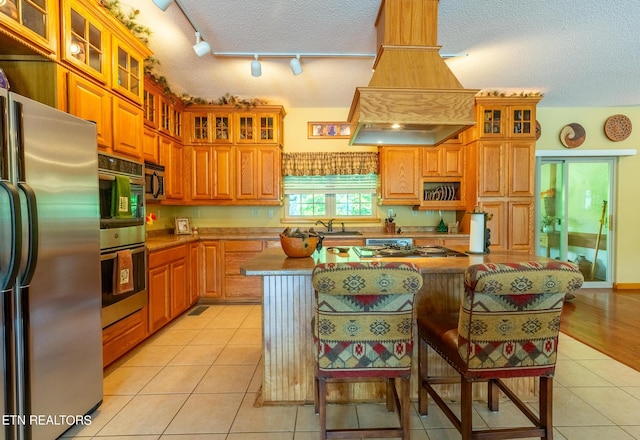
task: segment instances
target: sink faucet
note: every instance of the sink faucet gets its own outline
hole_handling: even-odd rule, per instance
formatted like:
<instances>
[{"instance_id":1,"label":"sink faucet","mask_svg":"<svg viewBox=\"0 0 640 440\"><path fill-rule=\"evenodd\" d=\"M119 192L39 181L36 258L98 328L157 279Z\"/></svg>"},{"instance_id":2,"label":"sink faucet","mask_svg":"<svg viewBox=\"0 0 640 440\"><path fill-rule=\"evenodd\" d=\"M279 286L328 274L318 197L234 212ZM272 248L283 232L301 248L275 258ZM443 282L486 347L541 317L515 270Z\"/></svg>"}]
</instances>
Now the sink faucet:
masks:
<instances>
[{"instance_id":1,"label":"sink faucet","mask_svg":"<svg viewBox=\"0 0 640 440\"><path fill-rule=\"evenodd\" d=\"M325 227L327 228L327 232L332 232L333 230L333 221L336 219L330 219L326 224L322 221L318 220L315 224L316 225L321 224Z\"/></svg>"}]
</instances>

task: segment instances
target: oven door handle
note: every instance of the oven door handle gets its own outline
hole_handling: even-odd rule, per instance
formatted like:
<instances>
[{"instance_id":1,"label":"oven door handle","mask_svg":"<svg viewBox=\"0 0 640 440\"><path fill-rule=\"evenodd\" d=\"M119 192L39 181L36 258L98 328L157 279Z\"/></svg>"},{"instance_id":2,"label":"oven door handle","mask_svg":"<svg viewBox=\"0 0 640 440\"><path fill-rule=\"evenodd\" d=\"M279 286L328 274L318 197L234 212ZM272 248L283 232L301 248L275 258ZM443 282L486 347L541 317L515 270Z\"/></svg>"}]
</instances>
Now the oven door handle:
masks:
<instances>
[{"instance_id":1,"label":"oven door handle","mask_svg":"<svg viewBox=\"0 0 640 440\"><path fill-rule=\"evenodd\" d=\"M109 181L115 181L115 175L100 173L98 174L100 180ZM144 180L136 178L130 178L130 183L134 185L144 185Z\"/></svg>"},{"instance_id":2,"label":"oven door handle","mask_svg":"<svg viewBox=\"0 0 640 440\"><path fill-rule=\"evenodd\" d=\"M101 254L101 261L105 261L117 258L117 252L113 252L111 253L105 254ZM146 250L146 246L138 246L140 247L132 248L131 251L132 255L136 254L147 251Z\"/></svg>"}]
</instances>

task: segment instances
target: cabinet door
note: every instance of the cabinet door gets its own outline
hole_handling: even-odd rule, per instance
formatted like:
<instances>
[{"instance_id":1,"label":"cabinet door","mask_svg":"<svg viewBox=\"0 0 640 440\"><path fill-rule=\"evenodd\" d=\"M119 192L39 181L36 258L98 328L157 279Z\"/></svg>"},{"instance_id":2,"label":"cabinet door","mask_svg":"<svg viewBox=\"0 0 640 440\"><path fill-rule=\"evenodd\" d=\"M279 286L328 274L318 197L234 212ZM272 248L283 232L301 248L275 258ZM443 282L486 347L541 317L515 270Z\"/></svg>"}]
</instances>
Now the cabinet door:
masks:
<instances>
[{"instance_id":1,"label":"cabinet door","mask_svg":"<svg viewBox=\"0 0 640 440\"><path fill-rule=\"evenodd\" d=\"M497 104L495 105L487 104L489 105L480 105L478 113L478 121L479 137L505 137L506 132L507 106Z\"/></svg>"},{"instance_id":2,"label":"cabinet door","mask_svg":"<svg viewBox=\"0 0 640 440\"><path fill-rule=\"evenodd\" d=\"M236 114L236 129L235 138L237 143L256 143L256 115L252 114Z\"/></svg>"},{"instance_id":3,"label":"cabinet door","mask_svg":"<svg viewBox=\"0 0 640 440\"><path fill-rule=\"evenodd\" d=\"M507 205L507 202L499 201L481 201L479 203L481 210L489 214L492 218L487 221L487 226L490 230L490 249L501 250L506 250L508 247L508 239L507 228L509 228Z\"/></svg>"},{"instance_id":4,"label":"cabinet door","mask_svg":"<svg viewBox=\"0 0 640 440\"><path fill-rule=\"evenodd\" d=\"M114 96L113 99L113 152L120 153L129 156L137 160L142 160L143 129L144 125L143 118L143 112L141 108L121 98Z\"/></svg>"},{"instance_id":5,"label":"cabinet door","mask_svg":"<svg viewBox=\"0 0 640 440\"><path fill-rule=\"evenodd\" d=\"M199 295L200 290L199 285L199 267L200 269L199 260L199 242L189 243L189 258L188 262L189 262L188 272L190 277L189 290L189 306L197 303Z\"/></svg>"},{"instance_id":6,"label":"cabinet door","mask_svg":"<svg viewBox=\"0 0 640 440\"><path fill-rule=\"evenodd\" d=\"M156 163L159 163L159 135L155 130L151 129L145 127L143 134L143 159Z\"/></svg>"},{"instance_id":7,"label":"cabinet door","mask_svg":"<svg viewBox=\"0 0 640 440\"><path fill-rule=\"evenodd\" d=\"M187 309L189 305L189 295L188 291L189 275L187 271L187 264L185 256L176 261L173 261L170 266L171 278L171 318L174 318Z\"/></svg>"},{"instance_id":8,"label":"cabinet door","mask_svg":"<svg viewBox=\"0 0 640 440\"><path fill-rule=\"evenodd\" d=\"M42 0L35 2L31 0L10 0L0 2L0 26L9 30L18 40L33 44L48 53L55 54L57 46L56 44L58 35L58 1L54 0Z\"/></svg>"},{"instance_id":9,"label":"cabinet door","mask_svg":"<svg viewBox=\"0 0 640 440\"><path fill-rule=\"evenodd\" d=\"M218 241L202 241L200 249L200 257L199 261L200 265L199 271L201 283L200 286L200 296L207 298L222 298L221 281L222 274L220 266L220 245Z\"/></svg>"},{"instance_id":10,"label":"cabinet door","mask_svg":"<svg viewBox=\"0 0 640 440\"><path fill-rule=\"evenodd\" d=\"M505 186L505 176L506 172L505 167L505 154L506 144L497 140L496 142L481 142L479 148L479 153L478 186L478 196L483 197L502 197L506 195Z\"/></svg>"},{"instance_id":11,"label":"cabinet door","mask_svg":"<svg viewBox=\"0 0 640 440\"><path fill-rule=\"evenodd\" d=\"M256 114L258 137L256 140L258 143L275 144L279 143L280 136L279 129L279 120L280 118L278 114Z\"/></svg>"},{"instance_id":12,"label":"cabinet door","mask_svg":"<svg viewBox=\"0 0 640 440\"><path fill-rule=\"evenodd\" d=\"M113 61L112 74L112 88L123 95L137 103L142 105L143 101L143 57L133 49L114 35L112 38L112 57Z\"/></svg>"},{"instance_id":13,"label":"cabinet door","mask_svg":"<svg viewBox=\"0 0 640 440\"><path fill-rule=\"evenodd\" d=\"M234 164L233 149L231 146L227 147L221 147L217 146L212 148L213 183L214 181L212 199L217 200L234 200Z\"/></svg>"},{"instance_id":14,"label":"cabinet door","mask_svg":"<svg viewBox=\"0 0 640 440\"><path fill-rule=\"evenodd\" d=\"M86 120L95 121L97 133L97 141L100 146L109 151L112 147L112 95L105 89L73 73L69 73L68 78L69 87L68 100L68 109L69 113Z\"/></svg>"},{"instance_id":15,"label":"cabinet door","mask_svg":"<svg viewBox=\"0 0 640 440\"><path fill-rule=\"evenodd\" d=\"M161 135L160 140L161 163L165 166L165 175L166 179L165 186L165 190L167 199L180 200L184 199L184 168L183 149L182 145L165 136Z\"/></svg>"},{"instance_id":16,"label":"cabinet door","mask_svg":"<svg viewBox=\"0 0 640 440\"><path fill-rule=\"evenodd\" d=\"M100 20L87 8L78 2L66 0L62 2L63 6L64 21L63 38L61 50L63 60L106 85L109 81L109 59L110 55L109 34Z\"/></svg>"},{"instance_id":17,"label":"cabinet door","mask_svg":"<svg viewBox=\"0 0 640 440\"><path fill-rule=\"evenodd\" d=\"M382 204L402 204L419 205L421 199L420 195L421 189L420 172L420 149L425 147L381 147L381 188L383 200Z\"/></svg>"},{"instance_id":18,"label":"cabinet door","mask_svg":"<svg viewBox=\"0 0 640 440\"><path fill-rule=\"evenodd\" d=\"M437 177L441 175L441 159L442 149L438 147L423 147L422 150L422 177Z\"/></svg>"},{"instance_id":19,"label":"cabinet door","mask_svg":"<svg viewBox=\"0 0 640 440\"><path fill-rule=\"evenodd\" d=\"M520 201L512 201L508 202L509 218L508 237L509 249L515 251L525 251L533 254L534 232L534 203L529 200L524 200Z\"/></svg>"},{"instance_id":20,"label":"cabinet door","mask_svg":"<svg viewBox=\"0 0 640 440\"><path fill-rule=\"evenodd\" d=\"M535 110L536 106L529 104L515 104L509 107L509 131L508 136L514 138L534 138L535 136L536 121Z\"/></svg>"},{"instance_id":21,"label":"cabinet door","mask_svg":"<svg viewBox=\"0 0 640 440\"><path fill-rule=\"evenodd\" d=\"M509 196L523 196L534 197L535 175L535 142L525 142L511 142L509 145L509 163L508 167L509 171Z\"/></svg>"},{"instance_id":22,"label":"cabinet door","mask_svg":"<svg viewBox=\"0 0 640 440\"><path fill-rule=\"evenodd\" d=\"M207 112L189 112L189 139L191 143L211 143L211 138L210 117Z\"/></svg>"},{"instance_id":23,"label":"cabinet door","mask_svg":"<svg viewBox=\"0 0 640 440\"><path fill-rule=\"evenodd\" d=\"M149 332L153 333L164 325L170 320L171 314L169 299L170 299L170 269L168 263L148 270L148 292L149 300L148 304L149 312Z\"/></svg>"},{"instance_id":24,"label":"cabinet door","mask_svg":"<svg viewBox=\"0 0 640 440\"><path fill-rule=\"evenodd\" d=\"M441 145L441 162L442 166L441 171L441 175L447 177L454 177L463 176L464 166L464 150L460 144L446 144Z\"/></svg>"},{"instance_id":25,"label":"cabinet door","mask_svg":"<svg viewBox=\"0 0 640 440\"><path fill-rule=\"evenodd\" d=\"M263 251L263 242L254 240L227 240L223 241L224 255L223 269L224 275L224 285L223 290L225 299L232 301L240 301L255 300L255 302L260 302L262 298L262 282L261 277L248 277L241 274L240 267L243 263L255 257Z\"/></svg>"},{"instance_id":26,"label":"cabinet door","mask_svg":"<svg viewBox=\"0 0 640 440\"><path fill-rule=\"evenodd\" d=\"M212 170L213 152L211 146L192 146L191 149L192 172L191 183L191 199L196 200L211 200L213 193L213 181Z\"/></svg>"},{"instance_id":27,"label":"cabinet door","mask_svg":"<svg viewBox=\"0 0 640 440\"><path fill-rule=\"evenodd\" d=\"M143 93L143 111L145 125L158 129L158 111L159 93L152 89L152 87L148 87L149 82L145 82L145 89Z\"/></svg>"},{"instance_id":28,"label":"cabinet door","mask_svg":"<svg viewBox=\"0 0 640 440\"><path fill-rule=\"evenodd\" d=\"M170 135L172 131L173 125L173 107L167 97L160 97L159 114L159 130L165 134Z\"/></svg>"},{"instance_id":29,"label":"cabinet door","mask_svg":"<svg viewBox=\"0 0 640 440\"><path fill-rule=\"evenodd\" d=\"M279 147L248 147L238 146L236 150L236 200L279 201L280 189L280 151Z\"/></svg>"}]
</instances>

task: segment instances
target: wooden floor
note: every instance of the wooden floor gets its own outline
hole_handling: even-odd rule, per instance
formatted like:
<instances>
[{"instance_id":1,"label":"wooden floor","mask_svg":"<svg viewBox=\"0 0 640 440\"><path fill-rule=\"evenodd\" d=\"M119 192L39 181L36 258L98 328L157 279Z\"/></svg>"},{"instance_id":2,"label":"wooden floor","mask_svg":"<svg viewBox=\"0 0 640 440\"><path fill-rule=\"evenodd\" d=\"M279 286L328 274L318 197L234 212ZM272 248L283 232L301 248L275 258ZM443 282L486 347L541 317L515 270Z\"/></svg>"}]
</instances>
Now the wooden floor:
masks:
<instances>
[{"instance_id":1,"label":"wooden floor","mask_svg":"<svg viewBox=\"0 0 640 440\"><path fill-rule=\"evenodd\" d=\"M640 290L582 289L576 293L576 299L565 302L561 327L562 332L635 369L640 371Z\"/></svg>"}]
</instances>

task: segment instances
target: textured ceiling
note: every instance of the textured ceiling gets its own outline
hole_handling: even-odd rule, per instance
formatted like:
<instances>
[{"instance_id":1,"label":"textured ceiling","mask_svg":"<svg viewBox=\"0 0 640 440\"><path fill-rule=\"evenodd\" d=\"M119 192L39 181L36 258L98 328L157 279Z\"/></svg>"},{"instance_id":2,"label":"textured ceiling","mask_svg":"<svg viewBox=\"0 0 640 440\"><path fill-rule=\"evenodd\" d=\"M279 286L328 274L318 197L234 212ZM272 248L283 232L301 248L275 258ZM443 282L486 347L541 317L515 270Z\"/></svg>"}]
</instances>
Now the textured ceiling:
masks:
<instances>
[{"instance_id":1,"label":"textured ceiling","mask_svg":"<svg viewBox=\"0 0 640 440\"><path fill-rule=\"evenodd\" d=\"M213 101L227 93L244 98L259 98L288 107L350 107L356 86L368 86L373 58L301 58L303 74L292 76L288 58L262 58L262 77L255 78L250 75L250 58L221 57L211 54L199 59L192 49L196 37L189 19L215 52L285 53L376 53L375 21L380 0L179 0L188 20L174 2L164 13L149 0L120 0L125 12L132 6L141 11L136 20L152 29L150 46L160 63L153 71L165 77L174 91ZM440 0L438 40L442 54L467 54L446 61L464 87L507 92L538 91L545 95L539 107L595 107L640 106L640 2L633 0L606 2L599 0L482 0Z\"/></svg>"}]
</instances>

